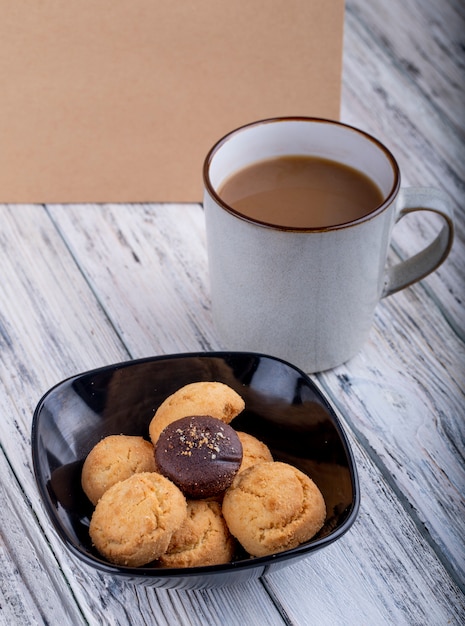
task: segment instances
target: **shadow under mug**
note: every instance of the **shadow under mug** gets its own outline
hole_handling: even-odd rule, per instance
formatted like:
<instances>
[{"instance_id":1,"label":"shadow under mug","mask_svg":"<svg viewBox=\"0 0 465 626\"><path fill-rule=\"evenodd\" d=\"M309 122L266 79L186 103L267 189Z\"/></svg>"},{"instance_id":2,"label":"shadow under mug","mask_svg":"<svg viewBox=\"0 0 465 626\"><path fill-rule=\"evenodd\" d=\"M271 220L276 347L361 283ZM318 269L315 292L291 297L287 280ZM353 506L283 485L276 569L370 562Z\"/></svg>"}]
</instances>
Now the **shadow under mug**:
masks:
<instances>
[{"instance_id":1,"label":"shadow under mug","mask_svg":"<svg viewBox=\"0 0 465 626\"><path fill-rule=\"evenodd\" d=\"M447 257L453 241L453 212L448 196L438 190L427 188L400 188L400 173L396 160L385 146L367 133L339 122L315 118L293 117L261 120L232 131L213 146L204 162L204 203L213 318L216 329L226 348L267 353L291 362L310 373L332 368L343 363L357 353L367 338L379 300L419 280L436 269ZM378 185L383 195L383 202L363 217L351 222L327 227L289 228L255 220L240 213L224 202L219 191L225 180L238 171L256 162L284 155L311 155L343 163L362 172ZM392 229L395 223L411 211L431 211L443 217L443 227L430 245L415 255L387 269L386 264Z\"/></svg>"}]
</instances>

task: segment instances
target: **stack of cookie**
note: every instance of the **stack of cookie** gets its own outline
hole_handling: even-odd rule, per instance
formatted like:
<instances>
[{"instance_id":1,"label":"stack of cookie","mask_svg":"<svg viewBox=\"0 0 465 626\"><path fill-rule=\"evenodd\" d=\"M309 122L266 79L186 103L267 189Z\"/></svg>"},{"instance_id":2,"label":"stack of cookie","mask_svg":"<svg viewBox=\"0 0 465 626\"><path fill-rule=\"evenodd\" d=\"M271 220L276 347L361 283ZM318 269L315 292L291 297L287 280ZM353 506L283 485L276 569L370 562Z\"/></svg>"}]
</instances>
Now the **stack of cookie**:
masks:
<instances>
[{"instance_id":1,"label":"stack of cookie","mask_svg":"<svg viewBox=\"0 0 465 626\"><path fill-rule=\"evenodd\" d=\"M233 430L230 423L244 408L244 401L233 389L219 382L198 382L187 385L167 398L158 408L149 425L149 441L137 436L113 435L100 441L87 456L82 469L82 488L95 507L89 529L92 542L101 555L114 564L136 567L154 562L161 567L192 567L227 563L234 559L238 542L250 556L263 556L290 549L311 538L323 526L326 514L324 499L318 488L308 476L289 464L274 461L268 447L250 434Z\"/></svg>"}]
</instances>

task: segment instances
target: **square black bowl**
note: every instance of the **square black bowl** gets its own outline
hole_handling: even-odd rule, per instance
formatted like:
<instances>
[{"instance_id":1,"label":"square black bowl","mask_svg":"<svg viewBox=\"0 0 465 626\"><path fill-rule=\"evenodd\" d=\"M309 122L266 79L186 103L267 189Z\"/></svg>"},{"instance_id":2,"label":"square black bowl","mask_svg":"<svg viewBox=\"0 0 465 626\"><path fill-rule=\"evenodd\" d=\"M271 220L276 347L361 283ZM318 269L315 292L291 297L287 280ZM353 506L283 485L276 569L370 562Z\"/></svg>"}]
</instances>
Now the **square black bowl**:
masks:
<instances>
[{"instance_id":1,"label":"square black bowl","mask_svg":"<svg viewBox=\"0 0 465 626\"><path fill-rule=\"evenodd\" d=\"M141 359L101 368L72 377L56 385L43 396L34 412L32 430L32 455L37 484L52 524L69 550L85 564L103 573L129 582L164 588L197 588L218 587L257 578L303 558L337 540L348 530L356 518L360 499L358 478L351 449L340 423L331 405L309 377L291 364L266 355L240 352L211 352L182 354ZM319 487L326 501L327 519L322 529L315 537L293 549L265 557L251 558L244 554L229 564L181 569L169 569L150 565L138 568L115 566L103 559L92 546L88 531L92 506L82 491L80 477L83 461L94 445L102 438L111 434L140 435L148 439L148 426L155 411L164 399L184 385L199 381L216 381L226 383L244 398L246 409L230 423L236 428L252 434L268 445L275 459L292 464L309 475Z\"/></svg>"}]
</instances>

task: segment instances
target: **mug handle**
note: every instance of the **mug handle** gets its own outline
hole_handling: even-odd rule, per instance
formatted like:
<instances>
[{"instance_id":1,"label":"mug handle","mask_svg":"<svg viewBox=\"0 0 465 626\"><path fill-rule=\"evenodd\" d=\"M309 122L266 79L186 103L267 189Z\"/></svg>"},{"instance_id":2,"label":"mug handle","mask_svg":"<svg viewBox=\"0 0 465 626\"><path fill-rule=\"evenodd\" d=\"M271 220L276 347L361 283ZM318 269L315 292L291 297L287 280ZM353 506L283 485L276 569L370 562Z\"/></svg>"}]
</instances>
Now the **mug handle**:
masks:
<instances>
[{"instance_id":1,"label":"mug handle","mask_svg":"<svg viewBox=\"0 0 465 626\"><path fill-rule=\"evenodd\" d=\"M412 257L398 263L387 270L387 280L381 297L388 296L420 280L438 268L448 255L451 248L454 236L453 211L451 201L445 193L433 188L404 188L399 191L398 204L400 210L397 215L396 223L407 214L417 211L430 211L439 215L443 218L444 224L440 232L430 245Z\"/></svg>"}]
</instances>

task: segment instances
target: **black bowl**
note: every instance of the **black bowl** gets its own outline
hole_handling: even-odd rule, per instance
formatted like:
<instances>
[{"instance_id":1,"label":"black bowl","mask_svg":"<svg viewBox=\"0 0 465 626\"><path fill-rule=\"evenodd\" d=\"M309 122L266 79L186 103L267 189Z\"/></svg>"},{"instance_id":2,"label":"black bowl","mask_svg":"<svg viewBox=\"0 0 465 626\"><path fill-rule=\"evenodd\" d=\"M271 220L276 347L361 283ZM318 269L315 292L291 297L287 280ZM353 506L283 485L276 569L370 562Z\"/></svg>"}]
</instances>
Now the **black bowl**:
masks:
<instances>
[{"instance_id":1,"label":"black bowl","mask_svg":"<svg viewBox=\"0 0 465 626\"><path fill-rule=\"evenodd\" d=\"M32 429L32 455L37 484L52 523L68 549L88 566L114 577L130 582L165 588L195 588L218 587L257 578L305 557L338 539L350 528L357 514L360 500L358 479L352 453L340 423L328 400L303 372L282 360L259 354L236 352L182 354L142 359L101 368L69 378L49 390L40 401L34 413ZM234 561L224 565L178 569L169 569L150 565L138 568L115 566L103 559L92 546L88 531L92 507L81 488L80 477L83 461L90 450L101 438L111 434L141 435L148 439L148 426L155 410L167 396L186 384L198 381L217 381L226 383L244 397L246 409L230 424L257 437L268 445L275 459L290 463L311 476L322 492L327 506L327 519L321 531L309 541L291 550L259 558L238 554Z\"/></svg>"}]
</instances>

